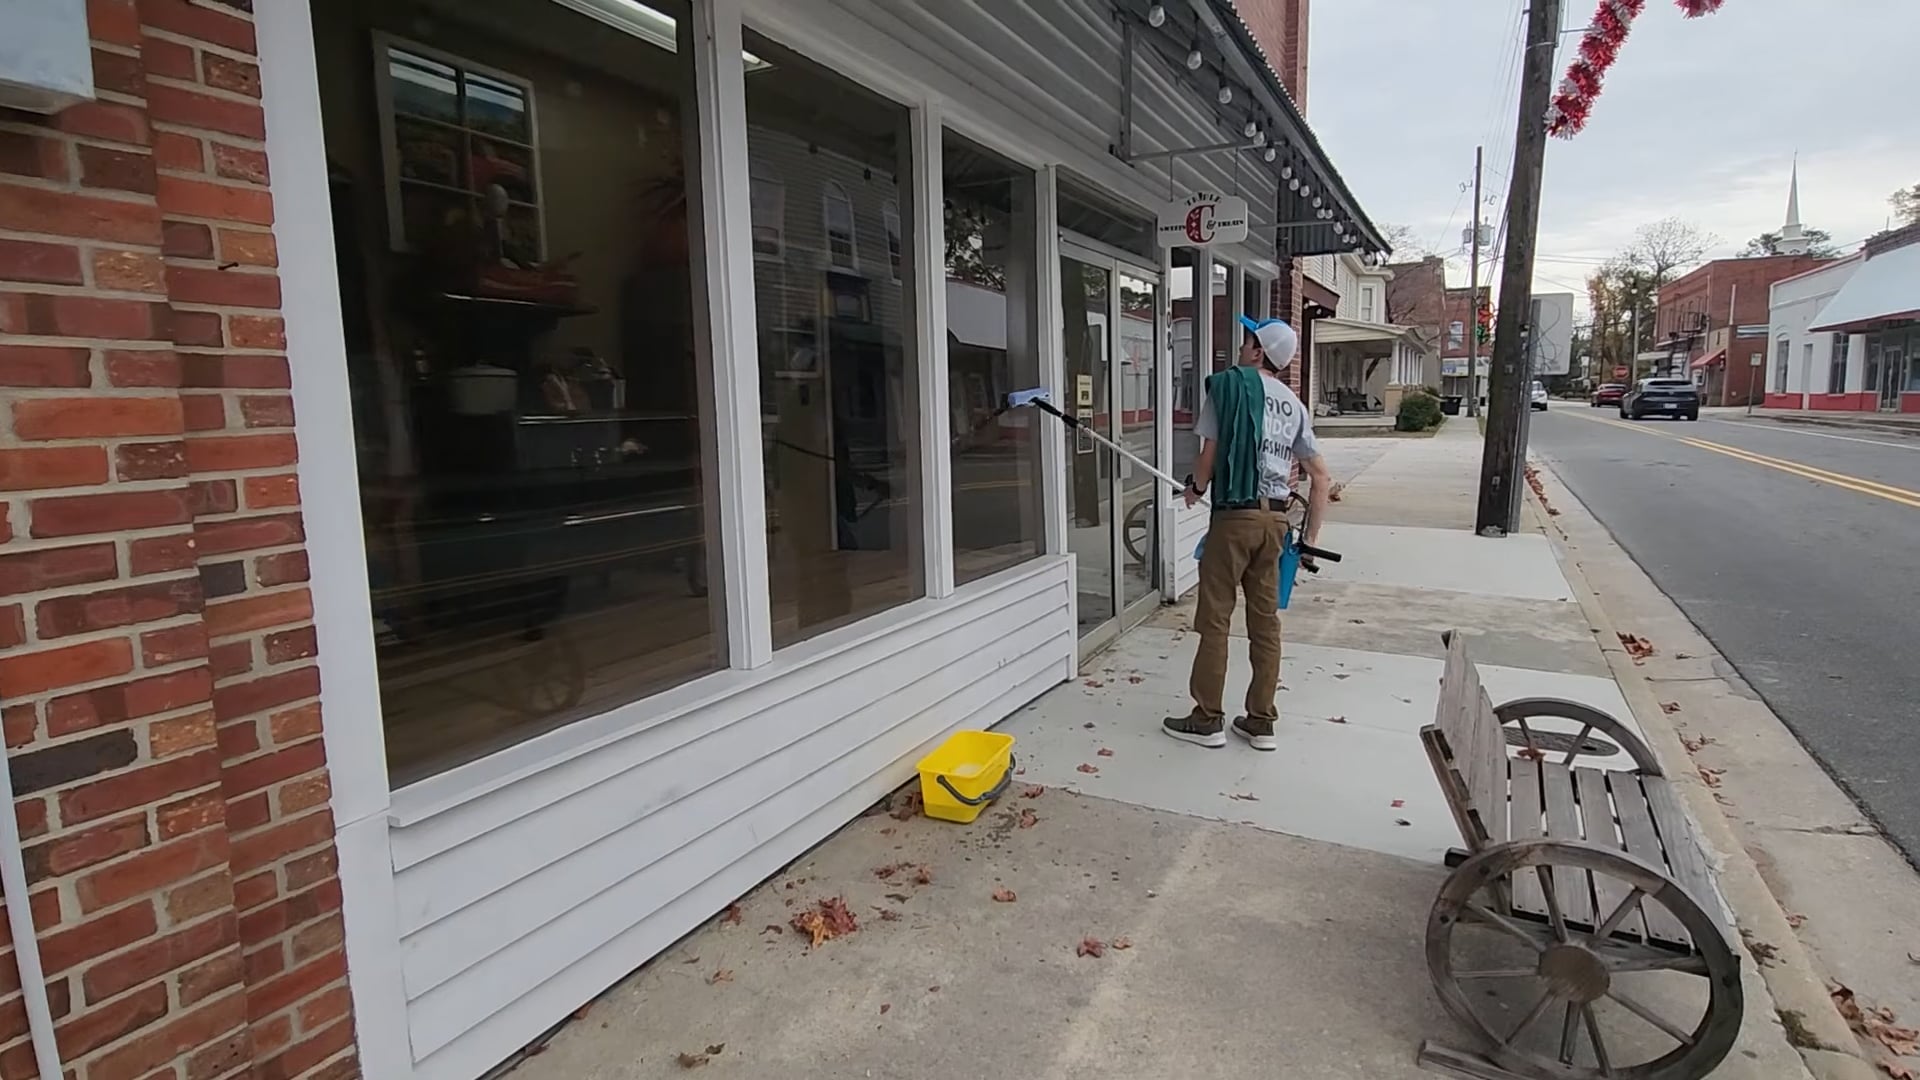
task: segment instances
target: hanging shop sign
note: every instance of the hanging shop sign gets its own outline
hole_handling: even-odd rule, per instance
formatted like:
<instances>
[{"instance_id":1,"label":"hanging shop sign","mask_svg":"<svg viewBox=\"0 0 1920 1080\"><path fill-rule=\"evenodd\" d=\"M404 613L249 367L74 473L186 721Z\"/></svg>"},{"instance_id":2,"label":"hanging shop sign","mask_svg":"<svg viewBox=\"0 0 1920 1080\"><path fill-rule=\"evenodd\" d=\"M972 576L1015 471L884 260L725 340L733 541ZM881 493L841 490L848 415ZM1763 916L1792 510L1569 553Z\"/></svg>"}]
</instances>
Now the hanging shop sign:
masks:
<instances>
[{"instance_id":1,"label":"hanging shop sign","mask_svg":"<svg viewBox=\"0 0 1920 1080\"><path fill-rule=\"evenodd\" d=\"M1167 247L1195 247L1244 241L1248 234L1248 208L1243 198L1206 191L1196 191L1184 198L1165 204L1159 211L1157 233L1161 245Z\"/></svg>"}]
</instances>

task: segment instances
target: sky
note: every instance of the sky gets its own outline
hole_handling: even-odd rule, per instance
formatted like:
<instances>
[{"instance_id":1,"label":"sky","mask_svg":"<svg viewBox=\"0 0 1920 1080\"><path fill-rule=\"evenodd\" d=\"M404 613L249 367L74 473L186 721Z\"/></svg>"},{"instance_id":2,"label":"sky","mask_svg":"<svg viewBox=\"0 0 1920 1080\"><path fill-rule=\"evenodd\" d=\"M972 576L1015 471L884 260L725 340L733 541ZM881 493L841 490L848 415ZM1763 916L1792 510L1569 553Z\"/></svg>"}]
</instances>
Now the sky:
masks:
<instances>
[{"instance_id":1,"label":"sky","mask_svg":"<svg viewBox=\"0 0 1920 1080\"><path fill-rule=\"evenodd\" d=\"M1710 256L1734 255L1755 235L1781 227L1790 171L1797 150L1802 224L1827 230L1845 246L1885 227L1892 190L1920 182L1920 61L1920 0L1728 0L1717 14L1689 21L1671 0L1649 0L1606 79L1586 129L1569 140L1549 139L1545 166L1535 290L1575 292L1585 312L1584 279L1598 263L1630 242L1637 226L1670 216L1695 224L1720 240ZM1449 275L1464 285L1468 266L1460 238L1468 222L1474 145L1485 144L1484 219L1497 228L1509 181L1525 0L1322 0L1311 8L1306 116L1371 220L1410 226L1421 244L1453 259ZM1566 28L1586 26L1595 0L1564 0ZM1556 87L1579 36L1568 34L1555 64Z\"/></svg>"}]
</instances>

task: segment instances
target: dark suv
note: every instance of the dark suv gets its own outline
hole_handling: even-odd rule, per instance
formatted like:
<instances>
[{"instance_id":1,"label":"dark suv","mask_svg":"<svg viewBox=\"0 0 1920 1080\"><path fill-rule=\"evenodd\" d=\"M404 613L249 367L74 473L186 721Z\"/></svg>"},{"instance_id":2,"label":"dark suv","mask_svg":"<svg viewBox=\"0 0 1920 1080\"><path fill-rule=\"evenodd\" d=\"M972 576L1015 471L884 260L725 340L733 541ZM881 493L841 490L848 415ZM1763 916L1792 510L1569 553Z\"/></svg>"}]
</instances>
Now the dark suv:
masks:
<instances>
[{"instance_id":1,"label":"dark suv","mask_svg":"<svg viewBox=\"0 0 1920 1080\"><path fill-rule=\"evenodd\" d=\"M1683 378L1646 378L1639 380L1620 400L1619 414L1623 418L1636 420L1649 416L1661 416L1699 420L1700 398L1697 388L1691 381Z\"/></svg>"}]
</instances>

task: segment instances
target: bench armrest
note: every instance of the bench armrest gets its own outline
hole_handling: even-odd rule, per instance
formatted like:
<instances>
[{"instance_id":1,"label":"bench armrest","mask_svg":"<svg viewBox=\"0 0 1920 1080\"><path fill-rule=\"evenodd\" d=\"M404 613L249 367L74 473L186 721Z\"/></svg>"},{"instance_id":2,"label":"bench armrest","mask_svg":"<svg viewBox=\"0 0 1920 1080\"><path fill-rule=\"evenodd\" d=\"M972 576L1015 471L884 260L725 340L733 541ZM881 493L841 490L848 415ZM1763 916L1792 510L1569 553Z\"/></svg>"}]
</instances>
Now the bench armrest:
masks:
<instances>
[{"instance_id":1,"label":"bench armrest","mask_svg":"<svg viewBox=\"0 0 1920 1080\"><path fill-rule=\"evenodd\" d=\"M1640 737L1615 718L1603 711L1582 703L1556 698L1537 697L1516 699L1496 706L1495 713L1503 727L1537 717L1550 717L1571 720L1605 735L1627 751L1642 775L1661 776L1665 774L1651 750ZM1577 748L1568 760L1577 755Z\"/></svg>"}]
</instances>

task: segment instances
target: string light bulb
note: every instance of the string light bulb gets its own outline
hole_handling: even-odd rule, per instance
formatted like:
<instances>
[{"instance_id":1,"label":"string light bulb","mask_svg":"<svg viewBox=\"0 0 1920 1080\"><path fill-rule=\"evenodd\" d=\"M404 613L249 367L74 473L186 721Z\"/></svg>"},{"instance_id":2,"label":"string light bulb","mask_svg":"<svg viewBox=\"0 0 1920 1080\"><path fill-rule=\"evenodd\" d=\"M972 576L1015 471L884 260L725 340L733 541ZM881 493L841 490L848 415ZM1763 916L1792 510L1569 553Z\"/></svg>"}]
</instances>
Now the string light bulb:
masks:
<instances>
[{"instance_id":1,"label":"string light bulb","mask_svg":"<svg viewBox=\"0 0 1920 1080\"><path fill-rule=\"evenodd\" d=\"M1163 4L1155 3L1149 7L1146 18L1149 25L1155 28L1162 27L1166 21L1166 12Z\"/></svg>"},{"instance_id":2,"label":"string light bulb","mask_svg":"<svg viewBox=\"0 0 1920 1080\"><path fill-rule=\"evenodd\" d=\"M1276 160L1277 156L1277 151L1272 145L1265 148L1263 155L1263 160L1270 163Z\"/></svg>"},{"instance_id":3,"label":"string light bulb","mask_svg":"<svg viewBox=\"0 0 1920 1080\"><path fill-rule=\"evenodd\" d=\"M1257 122L1250 118L1244 124L1242 129L1244 137L1252 138L1258 133L1259 129Z\"/></svg>"},{"instance_id":4,"label":"string light bulb","mask_svg":"<svg viewBox=\"0 0 1920 1080\"><path fill-rule=\"evenodd\" d=\"M1191 71L1197 71L1202 65L1204 61L1204 55L1197 41L1191 47L1185 58L1185 67Z\"/></svg>"},{"instance_id":5,"label":"string light bulb","mask_svg":"<svg viewBox=\"0 0 1920 1080\"><path fill-rule=\"evenodd\" d=\"M1233 91L1230 85L1224 79L1220 82L1216 97L1217 102L1222 106L1229 105L1233 99Z\"/></svg>"},{"instance_id":6,"label":"string light bulb","mask_svg":"<svg viewBox=\"0 0 1920 1080\"><path fill-rule=\"evenodd\" d=\"M1281 174L1282 179L1293 179L1293 171L1290 164L1282 167Z\"/></svg>"}]
</instances>

